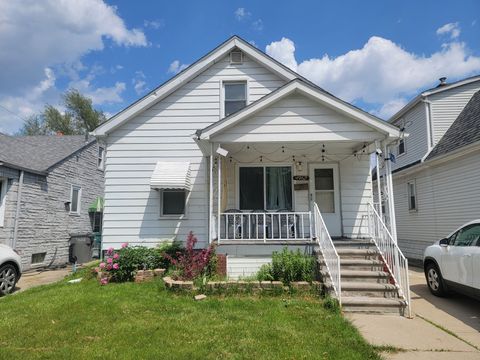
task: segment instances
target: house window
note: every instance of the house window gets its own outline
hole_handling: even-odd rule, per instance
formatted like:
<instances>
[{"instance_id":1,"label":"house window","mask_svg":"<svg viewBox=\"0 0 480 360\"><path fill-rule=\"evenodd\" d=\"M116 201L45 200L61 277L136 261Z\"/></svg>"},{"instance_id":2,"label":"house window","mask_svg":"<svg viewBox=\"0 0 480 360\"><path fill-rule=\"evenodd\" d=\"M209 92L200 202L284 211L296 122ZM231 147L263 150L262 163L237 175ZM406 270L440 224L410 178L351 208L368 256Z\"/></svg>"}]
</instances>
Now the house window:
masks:
<instances>
[{"instance_id":1,"label":"house window","mask_svg":"<svg viewBox=\"0 0 480 360\"><path fill-rule=\"evenodd\" d=\"M31 259L31 264L36 264L43 263L45 259L46 255L46 252L41 252L43 253L38 253L32 254Z\"/></svg>"},{"instance_id":2,"label":"house window","mask_svg":"<svg viewBox=\"0 0 480 360\"><path fill-rule=\"evenodd\" d=\"M70 206L70 213L75 214L80 214L81 196L81 188L80 186L72 185L71 189Z\"/></svg>"},{"instance_id":3,"label":"house window","mask_svg":"<svg viewBox=\"0 0 480 360\"><path fill-rule=\"evenodd\" d=\"M239 205L241 210L292 210L292 171L290 166L258 167L240 167L239 172Z\"/></svg>"},{"instance_id":4,"label":"house window","mask_svg":"<svg viewBox=\"0 0 480 360\"><path fill-rule=\"evenodd\" d=\"M400 140L398 144L397 155L401 155L405 153L406 151L405 145L405 141L404 139L400 139Z\"/></svg>"},{"instance_id":5,"label":"house window","mask_svg":"<svg viewBox=\"0 0 480 360\"><path fill-rule=\"evenodd\" d=\"M319 207L320 213L335 213L335 198L334 177L334 173L332 168L327 168L323 169L314 169L315 183L315 200Z\"/></svg>"},{"instance_id":6,"label":"house window","mask_svg":"<svg viewBox=\"0 0 480 360\"><path fill-rule=\"evenodd\" d=\"M4 225L4 218L6 203L6 197L7 183L7 179L4 179L0 178L0 227Z\"/></svg>"},{"instance_id":7,"label":"house window","mask_svg":"<svg viewBox=\"0 0 480 360\"><path fill-rule=\"evenodd\" d=\"M102 170L104 169L104 165L105 151L104 147L100 146L98 148L98 154L97 163L98 169Z\"/></svg>"},{"instance_id":8,"label":"house window","mask_svg":"<svg viewBox=\"0 0 480 360\"><path fill-rule=\"evenodd\" d=\"M161 191L161 216L176 215L185 215L186 195L186 190L165 190L167 189Z\"/></svg>"},{"instance_id":9,"label":"house window","mask_svg":"<svg viewBox=\"0 0 480 360\"><path fill-rule=\"evenodd\" d=\"M245 107L247 103L247 89L246 82L223 82L224 94L224 116L228 116L233 113Z\"/></svg>"},{"instance_id":10,"label":"house window","mask_svg":"<svg viewBox=\"0 0 480 360\"><path fill-rule=\"evenodd\" d=\"M408 201L408 206L410 211L416 211L418 206L417 204L416 191L416 185L414 181L412 181L407 183Z\"/></svg>"}]
</instances>

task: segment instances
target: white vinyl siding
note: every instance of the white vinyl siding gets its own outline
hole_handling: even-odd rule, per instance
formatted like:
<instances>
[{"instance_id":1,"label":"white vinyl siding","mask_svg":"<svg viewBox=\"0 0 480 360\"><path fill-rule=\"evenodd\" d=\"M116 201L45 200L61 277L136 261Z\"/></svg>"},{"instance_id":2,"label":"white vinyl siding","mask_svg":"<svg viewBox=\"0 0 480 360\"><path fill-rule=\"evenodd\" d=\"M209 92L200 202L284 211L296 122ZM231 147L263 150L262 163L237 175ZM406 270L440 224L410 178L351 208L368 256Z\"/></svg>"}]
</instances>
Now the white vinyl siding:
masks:
<instances>
[{"instance_id":1,"label":"white vinyl siding","mask_svg":"<svg viewBox=\"0 0 480 360\"><path fill-rule=\"evenodd\" d=\"M438 142L458 116L469 101L475 92L480 91L480 81L476 81L453 89L435 94L430 96L432 117L433 121L433 136L434 144L438 143Z\"/></svg>"},{"instance_id":2,"label":"white vinyl siding","mask_svg":"<svg viewBox=\"0 0 480 360\"><path fill-rule=\"evenodd\" d=\"M378 132L358 121L349 118L304 96L292 95L275 103L251 117L215 136L213 140L221 142L267 142L271 141L278 142L281 135L281 141L318 141L330 141L335 140L342 141L357 140L361 141L374 140L378 136Z\"/></svg>"},{"instance_id":3,"label":"white vinyl siding","mask_svg":"<svg viewBox=\"0 0 480 360\"><path fill-rule=\"evenodd\" d=\"M428 136L425 103L420 102L401 118L393 123L395 125L401 128L404 127L408 137L404 138L405 153L401 154L398 153L398 148L390 151L397 156L396 163L392 163L392 170L394 170L410 164L421 159L428 151Z\"/></svg>"},{"instance_id":4,"label":"white vinyl siding","mask_svg":"<svg viewBox=\"0 0 480 360\"><path fill-rule=\"evenodd\" d=\"M103 236L103 248L111 246L117 247L124 242L154 246L162 239L176 237L183 242L189 231L193 231L199 240L199 246L205 245L208 240L208 167L206 159L192 138L197 129L201 129L219 120L220 116L221 83L225 81L234 81L241 77L247 80L249 101L255 101L286 83L286 82L246 56L243 63L239 65L230 65L229 54L198 76L164 99L143 112L114 131L107 138L105 174L105 202ZM159 218L160 192L150 189L150 178L157 161L189 161L191 168L192 190L189 194L186 207L188 219L180 219Z\"/></svg>"},{"instance_id":5,"label":"white vinyl siding","mask_svg":"<svg viewBox=\"0 0 480 360\"><path fill-rule=\"evenodd\" d=\"M262 265L270 263L272 261L271 257L237 257L227 256L227 276L231 279L236 279L248 277L254 275L258 272Z\"/></svg>"},{"instance_id":6,"label":"white vinyl siding","mask_svg":"<svg viewBox=\"0 0 480 360\"><path fill-rule=\"evenodd\" d=\"M424 249L434 242L446 236L464 223L478 218L480 211L480 172L479 151L469 155L449 161L437 166L415 172L415 181L417 193L418 211L412 212L408 210L408 203L407 182L411 180L411 177L394 176L394 195L398 237L399 245L406 256L417 259L422 259Z\"/></svg>"}]
</instances>

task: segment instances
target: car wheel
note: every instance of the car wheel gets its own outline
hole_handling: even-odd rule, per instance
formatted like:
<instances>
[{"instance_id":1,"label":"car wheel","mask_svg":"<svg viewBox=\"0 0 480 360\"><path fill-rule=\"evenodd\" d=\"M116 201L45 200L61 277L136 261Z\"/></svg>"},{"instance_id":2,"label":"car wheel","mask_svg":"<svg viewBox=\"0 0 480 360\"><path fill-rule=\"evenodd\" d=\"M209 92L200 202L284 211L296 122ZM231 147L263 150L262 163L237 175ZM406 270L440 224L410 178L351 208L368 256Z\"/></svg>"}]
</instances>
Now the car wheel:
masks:
<instances>
[{"instance_id":1,"label":"car wheel","mask_svg":"<svg viewBox=\"0 0 480 360\"><path fill-rule=\"evenodd\" d=\"M426 267L426 271L425 272L427 284L430 291L433 295L438 296L445 296L446 294L443 278L440 271L437 266L433 263L429 263Z\"/></svg>"},{"instance_id":2,"label":"car wheel","mask_svg":"<svg viewBox=\"0 0 480 360\"><path fill-rule=\"evenodd\" d=\"M16 283L18 279L18 275L16 270L14 266L10 264L7 264L0 267L0 296L9 294L14 290Z\"/></svg>"}]
</instances>

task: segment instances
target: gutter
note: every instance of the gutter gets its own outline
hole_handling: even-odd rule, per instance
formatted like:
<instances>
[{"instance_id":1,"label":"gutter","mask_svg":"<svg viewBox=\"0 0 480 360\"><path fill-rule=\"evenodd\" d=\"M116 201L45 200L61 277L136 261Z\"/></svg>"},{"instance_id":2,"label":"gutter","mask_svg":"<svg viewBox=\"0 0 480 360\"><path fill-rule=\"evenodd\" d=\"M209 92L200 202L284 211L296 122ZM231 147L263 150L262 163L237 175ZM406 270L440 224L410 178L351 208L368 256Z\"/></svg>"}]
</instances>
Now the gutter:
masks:
<instances>
[{"instance_id":1,"label":"gutter","mask_svg":"<svg viewBox=\"0 0 480 360\"><path fill-rule=\"evenodd\" d=\"M20 214L21 198L23 185L24 173L23 169L20 173L18 188L17 193L16 211L14 221L14 230L12 244L12 248L15 249L16 247L17 240L18 236L18 225Z\"/></svg>"}]
</instances>

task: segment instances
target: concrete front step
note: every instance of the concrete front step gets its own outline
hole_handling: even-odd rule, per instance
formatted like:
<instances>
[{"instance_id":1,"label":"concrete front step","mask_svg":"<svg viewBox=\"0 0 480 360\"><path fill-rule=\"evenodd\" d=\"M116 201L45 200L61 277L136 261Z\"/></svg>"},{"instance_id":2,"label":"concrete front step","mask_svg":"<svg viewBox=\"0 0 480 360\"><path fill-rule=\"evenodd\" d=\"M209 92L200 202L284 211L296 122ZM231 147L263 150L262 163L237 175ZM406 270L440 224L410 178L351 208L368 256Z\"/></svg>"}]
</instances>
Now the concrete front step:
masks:
<instances>
[{"instance_id":1,"label":"concrete front step","mask_svg":"<svg viewBox=\"0 0 480 360\"><path fill-rule=\"evenodd\" d=\"M383 261L372 259L347 259L341 258L340 261L341 270L353 270L376 271L382 271L384 267ZM325 264L324 260L320 257L317 261L322 268Z\"/></svg>"},{"instance_id":2,"label":"concrete front step","mask_svg":"<svg viewBox=\"0 0 480 360\"><path fill-rule=\"evenodd\" d=\"M363 249L343 248L341 247L336 249L338 254L340 258L345 259L378 259L379 255L379 251L375 248L369 249Z\"/></svg>"},{"instance_id":3,"label":"concrete front step","mask_svg":"<svg viewBox=\"0 0 480 360\"><path fill-rule=\"evenodd\" d=\"M386 298L369 297L357 296L346 297L342 296L342 307L343 311L348 312L382 313L394 313L398 314L403 315L406 307L405 303L402 299Z\"/></svg>"},{"instance_id":4,"label":"concrete front step","mask_svg":"<svg viewBox=\"0 0 480 360\"><path fill-rule=\"evenodd\" d=\"M341 279L342 283L347 282L359 282L388 283L390 277L389 273L382 271L355 270L341 270Z\"/></svg>"},{"instance_id":5,"label":"concrete front step","mask_svg":"<svg viewBox=\"0 0 480 360\"><path fill-rule=\"evenodd\" d=\"M373 241L366 239L355 240L349 239L336 239L338 240L333 240L333 243L336 248L340 248L344 247L361 249L366 248L375 248L375 245Z\"/></svg>"},{"instance_id":6,"label":"concrete front step","mask_svg":"<svg viewBox=\"0 0 480 360\"><path fill-rule=\"evenodd\" d=\"M347 282L346 282L341 283L342 289L342 297L359 297L386 298L398 298L398 290L396 286L392 284L386 283ZM327 290L333 290L333 286L329 281L325 285Z\"/></svg>"}]
</instances>

